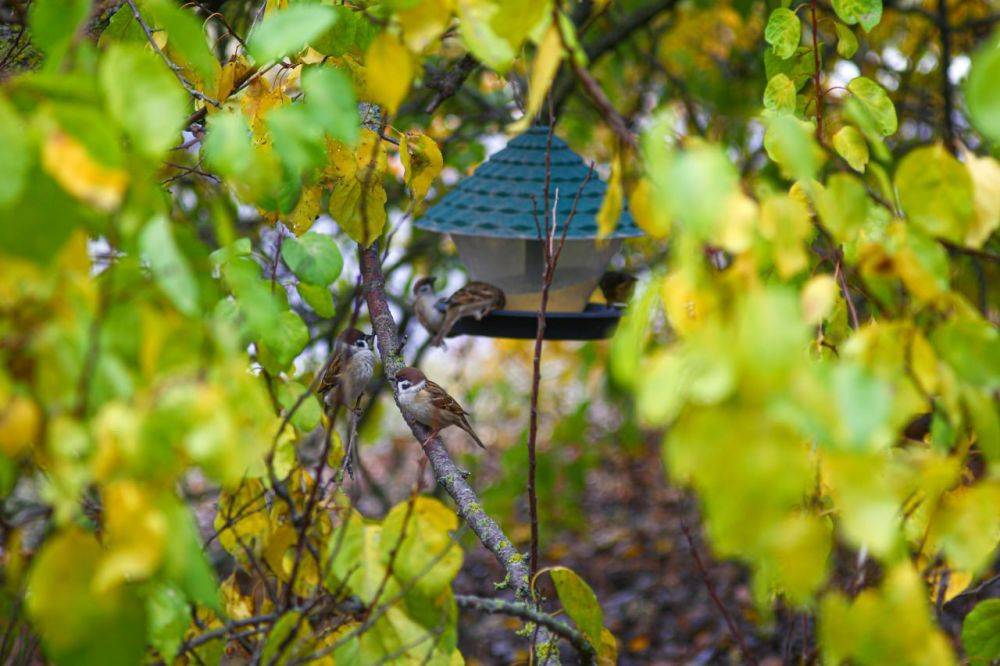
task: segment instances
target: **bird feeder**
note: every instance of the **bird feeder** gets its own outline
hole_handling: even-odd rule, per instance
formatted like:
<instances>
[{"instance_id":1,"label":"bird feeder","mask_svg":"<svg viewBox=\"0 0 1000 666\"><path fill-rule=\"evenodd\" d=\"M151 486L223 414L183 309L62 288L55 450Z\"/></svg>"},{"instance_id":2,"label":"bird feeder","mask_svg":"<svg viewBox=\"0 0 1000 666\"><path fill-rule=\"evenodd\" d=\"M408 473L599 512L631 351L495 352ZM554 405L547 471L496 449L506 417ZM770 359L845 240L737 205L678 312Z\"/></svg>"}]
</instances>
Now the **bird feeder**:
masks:
<instances>
[{"instance_id":1,"label":"bird feeder","mask_svg":"<svg viewBox=\"0 0 1000 666\"><path fill-rule=\"evenodd\" d=\"M619 251L623 239L642 235L629 213L624 210L613 233L598 243L597 215L608 188L595 173L588 179L589 166L558 137L551 138L548 208L545 193L548 126L535 126L515 138L446 194L415 223L418 228L450 235L471 278L501 287L506 296L506 310L494 312L480 321L464 318L452 329L452 333L496 337L535 338L535 317L540 304L544 255L536 221L551 223L554 203L559 232L572 211L578 191L579 196L549 292L546 339L593 339L609 337L622 312L617 308L587 302L613 256Z\"/></svg>"}]
</instances>

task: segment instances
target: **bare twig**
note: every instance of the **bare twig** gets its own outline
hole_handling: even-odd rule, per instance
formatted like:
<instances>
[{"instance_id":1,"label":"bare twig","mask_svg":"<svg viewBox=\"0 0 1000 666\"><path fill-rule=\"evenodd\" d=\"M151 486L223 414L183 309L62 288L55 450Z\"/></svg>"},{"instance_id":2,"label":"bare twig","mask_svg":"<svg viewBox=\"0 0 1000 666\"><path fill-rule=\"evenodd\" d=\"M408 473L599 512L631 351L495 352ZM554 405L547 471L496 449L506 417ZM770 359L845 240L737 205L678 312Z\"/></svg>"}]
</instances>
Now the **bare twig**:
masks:
<instances>
[{"instance_id":1,"label":"bare twig","mask_svg":"<svg viewBox=\"0 0 1000 666\"><path fill-rule=\"evenodd\" d=\"M701 558L690 530L685 520L681 517L681 527L690 548L695 564L712 601L722 615L727 626L734 639L737 643L746 662L755 666L759 662L749 649L742 634L725 605L719 597L711 580L708 571Z\"/></svg>"},{"instance_id":2,"label":"bare twig","mask_svg":"<svg viewBox=\"0 0 1000 666\"><path fill-rule=\"evenodd\" d=\"M125 0L131 10L136 21L140 26L145 34L150 45L173 73L184 88L191 96L215 107L221 108L220 102L198 90L184 75L182 68L172 61L162 50L156 42L152 30L143 18L135 0Z\"/></svg>"}]
</instances>

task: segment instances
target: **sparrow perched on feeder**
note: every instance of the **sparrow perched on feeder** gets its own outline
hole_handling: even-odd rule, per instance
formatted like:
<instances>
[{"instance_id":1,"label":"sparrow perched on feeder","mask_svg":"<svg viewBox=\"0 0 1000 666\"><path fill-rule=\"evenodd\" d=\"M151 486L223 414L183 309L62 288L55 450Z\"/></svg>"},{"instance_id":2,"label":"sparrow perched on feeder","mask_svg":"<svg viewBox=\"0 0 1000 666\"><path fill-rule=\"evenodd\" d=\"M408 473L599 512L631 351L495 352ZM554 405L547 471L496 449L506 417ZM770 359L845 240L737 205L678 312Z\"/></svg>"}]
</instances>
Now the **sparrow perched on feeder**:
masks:
<instances>
[{"instance_id":1,"label":"sparrow perched on feeder","mask_svg":"<svg viewBox=\"0 0 1000 666\"><path fill-rule=\"evenodd\" d=\"M374 371L375 357L373 350L374 335L367 335L355 328L349 328L340 335L335 344L334 356L322 376L317 391L321 395L328 412L332 413L338 405L343 405L350 409L354 409L360 397L370 381Z\"/></svg>"},{"instance_id":2,"label":"sparrow perched on feeder","mask_svg":"<svg viewBox=\"0 0 1000 666\"><path fill-rule=\"evenodd\" d=\"M506 302L505 294L498 288L482 281L472 281L452 294L447 300L446 309L442 322L431 341L432 345L443 346L444 338L458 320L463 317L472 316L478 321L494 310L503 309Z\"/></svg>"},{"instance_id":3,"label":"sparrow perched on feeder","mask_svg":"<svg viewBox=\"0 0 1000 666\"><path fill-rule=\"evenodd\" d=\"M604 297L607 304L613 306L625 306L631 298L634 291L637 278L630 274L618 271L607 271L602 276L599 282L599 287Z\"/></svg>"},{"instance_id":4,"label":"sparrow perched on feeder","mask_svg":"<svg viewBox=\"0 0 1000 666\"><path fill-rule=\"evenodd\" d=\"M422 424L431 428L432 432L428 439L432 438L441 430L451 426L457 426L469 434L481 448L486 448L467 420L468 413L442 387L427 379L422 371L414 367L405 367L395 374L394 381L398 403L405 413Z\"/></svg>"},{"instance_id":5,"label":"sparrow perched on feeder","mask_svg":"<svg viewBox=\"0 0 1000 666\"><path fill-rule=\"evenodd\" d=\"M420 323L427 331L433 335L439 330L444 319L444 313L437 309L438 303L446 303L445 299L434 292L435 277L424 277L417 280L413 286L413 305L414 313Z\"/></svg>"}]
</instances>

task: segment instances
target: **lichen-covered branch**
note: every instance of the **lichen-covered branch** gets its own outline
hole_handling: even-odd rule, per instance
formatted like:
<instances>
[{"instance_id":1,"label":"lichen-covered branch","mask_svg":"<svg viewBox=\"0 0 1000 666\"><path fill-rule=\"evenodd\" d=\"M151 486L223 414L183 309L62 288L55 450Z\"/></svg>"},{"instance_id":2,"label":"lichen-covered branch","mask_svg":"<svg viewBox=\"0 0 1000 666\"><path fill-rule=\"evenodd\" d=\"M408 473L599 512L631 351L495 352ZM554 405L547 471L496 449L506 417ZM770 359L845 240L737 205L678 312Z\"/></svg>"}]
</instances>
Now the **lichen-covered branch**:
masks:
<instances>
[{"instance_id":1,"label":"lichen-covered branch","mask_svg":"<svg viewBox=\"0 0 1000 666\"><path fill-rule=\"evenodd\" d=\"M506 582L514 591L518 599L530 603L531 598L528 563L492 517L485 512L477 495L450 456L439 437L428 438L432 431L400 411L418 442L423 442L423 450L429 461L435 478L455 502L458 514L469 526L484 546L495 556L506 572ZM364 294L386 376L391 377L406 364L400 354L398 331L387 300L377 242L370 247L361 251L361 267ZM539 634L538 650L547 652L542 662L556 663L559 657L547 653L554 651L548 645L552 640L547 630L541 630Z\"/></svg>"},{"instance_id":2,"label":"lichen-covered branch","mask_svg":"<svg viewBox=\"0 0 1000 666\"><path fill-rule=\"evenodd\" d=\"M570 642L581 655L583 663L588 664L593 663L596 653L593 647L582 633L565 623L524 603L501 600L468 595L456 595L455 600L459 608L470 609L492 614L497 614L520 618L541 625Z\"/></svg>"}]
</instances>

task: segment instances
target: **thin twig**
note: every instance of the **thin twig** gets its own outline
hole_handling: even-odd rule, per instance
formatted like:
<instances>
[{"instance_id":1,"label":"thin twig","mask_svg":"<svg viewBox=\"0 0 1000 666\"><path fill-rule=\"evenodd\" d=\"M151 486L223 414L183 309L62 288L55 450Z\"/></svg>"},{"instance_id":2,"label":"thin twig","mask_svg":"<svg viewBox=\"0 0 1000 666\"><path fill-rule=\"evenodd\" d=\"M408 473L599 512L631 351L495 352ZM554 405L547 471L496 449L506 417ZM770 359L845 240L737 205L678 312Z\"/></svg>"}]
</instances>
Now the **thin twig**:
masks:
<instances>
[{"instance_id":1,"label":"thin twig","mask_svg":"<svg viewBox=\"0 0 1000 666\"><path fill-rule=\"evenodd\" d=\"M156 42L152 30L143 18L135 0L125 0L132 12L135 19L142 29L151 47L160 57L172 72L187 92L194 97L217 108L221 108L220 102L198 90L184 75L182 68L172 61L162 50Z\"/></svg>"},{"instance_id":2,"label":"thin twig","mask_svg":"<svg viewBox=\"0 0 1000 666\"><path fill-rule=\"evenodd\" d=\"M756 658L750 651L741 632L731 616L728 610L718 595L698 551L690 530L686 522L682 516L681 521L681 527L690 548L695 564L712 601L721 613L728 628L739 648L746 662L755 666L758 662Z\"/></svg>"}]
</instances>

